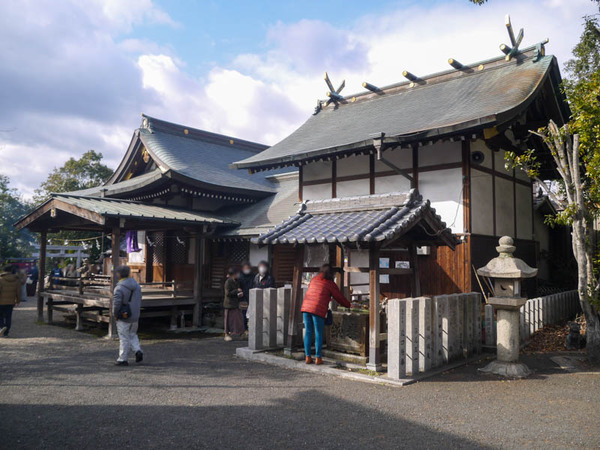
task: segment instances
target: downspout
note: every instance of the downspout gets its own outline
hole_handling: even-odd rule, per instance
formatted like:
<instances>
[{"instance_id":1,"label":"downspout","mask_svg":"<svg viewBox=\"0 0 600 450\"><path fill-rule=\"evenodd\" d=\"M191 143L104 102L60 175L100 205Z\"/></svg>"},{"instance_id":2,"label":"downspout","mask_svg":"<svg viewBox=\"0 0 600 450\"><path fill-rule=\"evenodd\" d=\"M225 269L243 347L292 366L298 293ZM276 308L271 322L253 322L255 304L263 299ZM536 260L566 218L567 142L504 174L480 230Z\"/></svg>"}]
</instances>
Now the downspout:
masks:
<instances>
[{"instance_id":1,"label":"downspout","mask_svg":"<svg viewBox=\"0 0 600 450\"><path fill-rule=\"evenodd\" d=\"M410 181L411 188L415 188L415 182L413 177L409 175L407 171L398 167L390 161L384 158L383 154L384 146L383 139L384 141L385 133L381 132L371 135L373 140L373 145L376 151L376 160L381 162L389 167L393 170L398 174L404 177Z\"/></svg>"}]
</instances>

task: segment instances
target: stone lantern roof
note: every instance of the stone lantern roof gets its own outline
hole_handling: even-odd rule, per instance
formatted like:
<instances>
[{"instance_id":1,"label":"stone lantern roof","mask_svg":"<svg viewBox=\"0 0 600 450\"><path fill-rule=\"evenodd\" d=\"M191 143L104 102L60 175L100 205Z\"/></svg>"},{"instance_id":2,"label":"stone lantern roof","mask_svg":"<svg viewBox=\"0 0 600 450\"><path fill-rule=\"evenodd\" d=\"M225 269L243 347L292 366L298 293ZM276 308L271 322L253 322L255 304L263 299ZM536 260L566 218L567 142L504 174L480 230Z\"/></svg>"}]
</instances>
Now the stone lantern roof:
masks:
<instances>
[{"instance_id":1,"label":"stone lantern roof","mask_svg":"<svg viewBox=\"0 0 600 450\"><path fill-rule=\"evenodd\" d=\"M491 278L502 278L506 279L511 278L530 278L537 275L538 269L530 267L522 260L513 256L515 249L514 242L512 238L508 236L504 236L499 239L499 244L496 248L499 254L499 256L489 261L487 265L477 270L477 274Z\"/></svg>"}]
</instances>

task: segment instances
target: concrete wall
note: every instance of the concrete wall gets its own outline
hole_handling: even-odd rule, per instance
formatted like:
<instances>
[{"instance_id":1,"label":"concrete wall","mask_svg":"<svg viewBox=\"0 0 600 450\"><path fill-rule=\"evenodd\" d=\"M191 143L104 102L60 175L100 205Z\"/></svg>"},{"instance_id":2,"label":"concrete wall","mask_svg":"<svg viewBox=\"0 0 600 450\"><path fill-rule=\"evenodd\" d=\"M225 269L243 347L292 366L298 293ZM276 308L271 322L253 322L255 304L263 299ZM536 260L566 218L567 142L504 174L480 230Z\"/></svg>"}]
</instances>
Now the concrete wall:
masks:
<instances>
[{"instance_id":1,"label":"concrete wall","mask_svg":"<svg viewBox=\"0 0 600 450\"><path fill-rule=\"evenodd\" d=\"M444 295L431 298L427 297L389 300L387 305L388 317L388 378L401 379L407 376L414 376L460 359L480 353L482 348L481 305L481 295L477 293Z\"/></svg>"}]
</instances>

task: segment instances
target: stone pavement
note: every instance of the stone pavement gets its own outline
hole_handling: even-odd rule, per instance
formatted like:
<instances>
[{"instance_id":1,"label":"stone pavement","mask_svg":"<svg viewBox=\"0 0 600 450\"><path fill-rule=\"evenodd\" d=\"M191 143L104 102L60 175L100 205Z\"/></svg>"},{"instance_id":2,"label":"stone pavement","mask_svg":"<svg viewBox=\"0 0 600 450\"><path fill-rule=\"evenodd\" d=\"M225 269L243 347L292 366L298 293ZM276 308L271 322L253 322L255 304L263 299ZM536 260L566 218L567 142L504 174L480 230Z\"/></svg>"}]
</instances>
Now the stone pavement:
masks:
<instances>
[{"instance_id":1,"label":"stone pavement","mask_svg":"<svg viewBox=\"0 0 600 450\"><path fill-rule=\"evenodd\" d=\"M597 417L600 406L600 373L566 371L550 361L548 356L527 357L527 363L537 371L532 378L518 381L502 381L492 376L478 374L475 366L467 366L406 387L381 386L243 361L234 357L235 350L242 342L225 343L219 338L187 339L177 336L171 339L141 341L147 360L141 365L119 368L113 366L118 343L58 326L36 325L34 303L29 301L15 311L12 339L0 339L0 448L303 448L521 448L600 447Z\"/></svg>"}]
</instances>

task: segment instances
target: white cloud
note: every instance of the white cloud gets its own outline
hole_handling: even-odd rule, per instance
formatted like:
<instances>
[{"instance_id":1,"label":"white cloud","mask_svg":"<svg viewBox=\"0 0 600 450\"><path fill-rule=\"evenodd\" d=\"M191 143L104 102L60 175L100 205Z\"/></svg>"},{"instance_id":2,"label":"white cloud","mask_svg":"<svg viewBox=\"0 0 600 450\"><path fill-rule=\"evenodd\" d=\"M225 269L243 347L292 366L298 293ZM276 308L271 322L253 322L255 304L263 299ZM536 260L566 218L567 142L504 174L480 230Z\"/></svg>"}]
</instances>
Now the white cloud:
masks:
<instances>
[{"instance_id":1,"label":"white cloud","mask_svg":"<svg viewBox=\"0 0 600 450\"><path fill-rule=\"evenodd\" d=\"M556 55L562 64L567 59L581 32L581 15L596 12L590 0L563 0L491 2L480 8L465 1L436 4L413 2L411 6L377 15L368 14L343 27L336 27L324 20L300 20L291 24L275 23L266 32L263 52L244 53L201 74L192 74L185 61L178 58L177 50L150 40L132 38L126 35L142 23L181 26L151 1L94 0L83 5L75 0L63 2L41 0L37 2L4 2L0 15L0 85L9 87L3 95L3 107L0 112L0 172L10 176L14 186L30 195L52 168L91 148L102 151L111 165L116 166L125 151L133 130L140 123L139 112L196 127L271 144L284 137L309 117L318 98L323 98L327 89L321 75L326 69L335 85L346 79L345 94L362 90L361 83L366 80L378 85L400 81L403 69L422 75L447 68L447 57L468 63L500 55L498 45L507 40L503 14L510 11L515 28L525 28L524 47L550 37L547 51Z\"/></svg>"}]
</instances>

